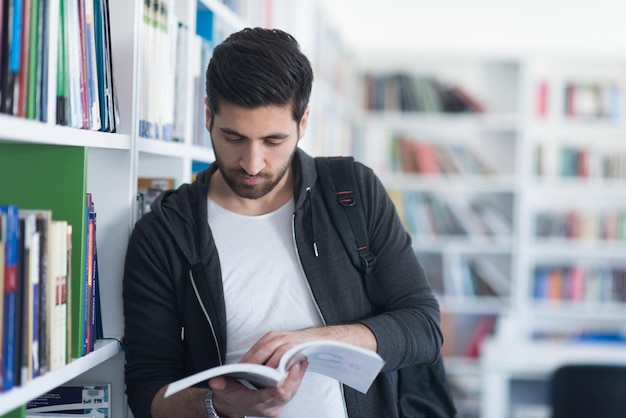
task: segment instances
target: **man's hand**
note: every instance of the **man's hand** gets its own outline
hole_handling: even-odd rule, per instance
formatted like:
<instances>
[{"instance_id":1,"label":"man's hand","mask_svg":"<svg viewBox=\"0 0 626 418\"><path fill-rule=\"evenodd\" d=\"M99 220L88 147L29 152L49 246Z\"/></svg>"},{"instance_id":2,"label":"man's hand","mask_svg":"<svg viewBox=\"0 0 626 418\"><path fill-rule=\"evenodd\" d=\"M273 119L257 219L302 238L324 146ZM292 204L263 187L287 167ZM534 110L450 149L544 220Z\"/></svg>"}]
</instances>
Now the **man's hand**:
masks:
<instances>
[{"instance_id":1,"label":"man's hand","mask_svg":"<svg viewBox=\"0 0 626 418\"><path fill-rule=\"evenodd\" d=\"M273 331L269 332L259 339L240 360L241 363L249 363L264 364L270 367L276 368L283 354L292 347L298 344L310 341L323 339L344 342L376 351L377 346L376 339L371 331L363 325L359 324L352 324L350 325L342 325L310 328L294 331Z\"/></svg>"},{"instance_id":2,"label":"man's hand","mask_svg":"<svg viewBox=\"0 0 626 418\"><path fill-rule=\"evenodd\" d=\"M288 376L281 387L256 390L247 388L235 379L219 377L209 380L209 385L213 392L213 404L219 416L227 417L248 415L278 418L287 404L296 394L306 370L307 362L305 361L293 365L290 369Z\"/></svg>"}]
</instances>

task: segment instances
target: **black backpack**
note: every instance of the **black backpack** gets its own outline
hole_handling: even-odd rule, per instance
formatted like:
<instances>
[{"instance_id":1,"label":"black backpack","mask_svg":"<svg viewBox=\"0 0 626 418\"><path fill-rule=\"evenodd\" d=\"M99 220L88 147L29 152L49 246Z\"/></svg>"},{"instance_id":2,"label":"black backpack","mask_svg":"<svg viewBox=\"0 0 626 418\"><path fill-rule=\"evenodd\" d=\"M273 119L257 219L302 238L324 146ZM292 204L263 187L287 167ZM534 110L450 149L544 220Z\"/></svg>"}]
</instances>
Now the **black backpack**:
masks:
<instances>
[{"instance_id":1,"label":"black backpack","mask_svg":"<svg viewBox=\"0 0 626 418\"><path fill-rule=\"evenodd\" d=\"M378 284L373 274L376 258L369 250L367 229L362 201L359 192L354 169L354 159L350 157L315 157L318 176L326 206L346 248L351 256L353 264L361 271L369 299L377 311L384 311L384 304ZM432 365L413 365L392 372L392 379L396 382L398 390L398 408L401 418L449 418L458 416L448 385L443 360L439 357Z\"/></svg>"}]
</instances>

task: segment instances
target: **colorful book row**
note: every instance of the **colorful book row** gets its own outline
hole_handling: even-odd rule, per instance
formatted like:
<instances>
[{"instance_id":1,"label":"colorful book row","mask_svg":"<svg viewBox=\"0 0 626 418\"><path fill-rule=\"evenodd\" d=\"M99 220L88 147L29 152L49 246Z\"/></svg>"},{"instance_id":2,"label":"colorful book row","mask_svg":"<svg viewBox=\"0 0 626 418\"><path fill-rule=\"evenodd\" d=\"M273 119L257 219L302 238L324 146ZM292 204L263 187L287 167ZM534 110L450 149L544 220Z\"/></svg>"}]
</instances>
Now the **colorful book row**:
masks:
<instances>
[{"instance_id":1,"label":"colorful book row","mask_svg":"<svg viewBox=\"0 0 626 418\"><path fill-rule=\"evenodd\" d=\"M485 199L471 199L465 196L453 195L441 196L433 193L407 192L400 194L392 192L392 196L400 215L403 219L407 228L418 240L422 238L430 238L438 236L447 237L463 237L484 242L491 239L510 238L512 233L512 225L510 217L505 214L502 209L492 202Z\"/></svg>"},{"instance_id":2,"label":"colorful book row","mask_svg":"<svg viewBox=\"0 0 626 418\"><path fill-rule=\"evenodd\" d=\"M443 175L455 174L466 175L484 175L493 174L494 170L473 150L467 144L448 142L441 142L437 143L403 135L397 135L390 141L392 169L408 173Z\"/></svg>"},{"instance_id":3,"label":"colorful book row","mask_svg":"<svg viewBox=\"0 0 626 418\"><path fill-rule=\"evenodd\" d=\"M116 132L119 122L119 118L114 89L110 35L108 0L89 0L85 1L65 0L9 0L0 2L1 29L0 34L0 112L25 118L83 129Z\"/></svg>"},{"instance_id":4,"label":"colorful book row","mask_svg":"<svg viewBox=\"0 0 626 418\"><path fill-rule=\"evenodd\" d=\"M461 298L494 297L505 299L511 295L511 282L509 274L493 260L487 257L460 257L456 259L447 261L444 269L443 259L439 256L419 254L418 256L426 272L434 292L441 297L450 298Z\"/></svg>"},{"instance_id":5,"label":"colorful book row","mask_svg":"<svg viewBox=\"0 0 626 418\"><path fill-rule=\"evenodd\" d=\"M468 93L459 86L442 82L431 76L422 76L401 73L397 74L367 74L363 75L364 95L364 108L371 111L385 111L447 113L484 112L485 108L482 102Z\"/></svg>"},{"instance_id":6,"label":"colorful book row","mask_svg":"<svg viewBox=\"0 0 626 418\"><path fill-rule=\"evenodd\" d=\"M564 212L543 212L537 213L535 221L535 236L540 239L551 238L559 238L598 241L618 241L622 242L626 241L626 211L614 211L599 213L586 213L575 210Z\"/></svg>"},{"instance_id":7,"label":"colorful book row","mask_svg":"<svg viewBox=\"0 0 626 418\"><path fill-rule=\"evenodd\" d=\"M624 85L616 81L607 80L605 81L565 81L563 88L563 104L562 113L567 119L576 120L600 120L617 121L622 119L624 115ZM547 117L550 111L551 89L549 83L544 80L539 80L536 85L535 102L536 115L541 118Z\"/></svg>"},{"instance_id":8,"label":"colorful book row","mask_svg":"<svg viewBox=\"0 0 626 418\"><path fill-rule=\"evenodd\" d=\"M175 13L175 3L171 0L151 0L145 2L142 32L143 41L142 76L138 132L141 137L167 141L184 142L186 135L192 135L191 144L207 147L211 147L210 137L206 128L204 99L206 95L205 74L211 56L215 38L226 35L216 35L215 15L209 10L197 10L197 33L191 33L187 25L179 21ZM189 102L191 92L193 103ZM191 130L187 130L191 122Z\"/></svg>"},{"instance_id":9,"label":"colorful book row","mask_svg":"<svg viewBox=\"0 0 626 418\"><path fill-rule=\"evenodd\" d=\"M533 284L533 296L536 301L565 301L585 303L602 303L617 302L622 303L626 302L626 270L617 268L603 267L561 266L540 266L535 269Z\"/></svg>"},{"instance_id":10,"label":"colorful book row","mask_svg":"<svg viewBox=\"0 0 626 418\"><path fill-rule=\"evenodd\" d=\"M60 368L71 360L73 343L83 345L82 356L93 351L96 337L102 338L99 301L97 262L97 251L95 243L96 215L89 194L86 201L87 223L84 229L88 232L84 239L86 259L84 272L75 272L72 268L72 259L76 254L72 247L73 225L64 220L55 220L51 210L20 209L17 205L0 206L0 293L0 365L1 391L7 391L49 371ZM85 305L78 307L73 304L78 302Z\"/></svg>"}]
</instances>

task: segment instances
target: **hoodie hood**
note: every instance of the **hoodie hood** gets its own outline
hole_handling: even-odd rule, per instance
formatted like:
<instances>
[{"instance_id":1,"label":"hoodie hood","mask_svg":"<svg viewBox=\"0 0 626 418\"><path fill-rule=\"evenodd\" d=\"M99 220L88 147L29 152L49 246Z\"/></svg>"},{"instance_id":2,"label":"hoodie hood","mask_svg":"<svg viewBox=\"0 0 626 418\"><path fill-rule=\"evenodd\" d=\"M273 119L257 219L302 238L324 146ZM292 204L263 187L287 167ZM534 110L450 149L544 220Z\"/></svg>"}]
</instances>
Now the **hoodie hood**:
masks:
<instances>
[{"instance_id":1,"label":"hoodie hood","mask_svg":"<svg viewBox=\"0 0 626 418\"><path fill-rule=\"evenodd\" d=\"M184 184L174 190L169 190L160 194L152 205L151 210L154 215L167 230L177 246L186 258L190 265L194 265L200 262L208 250L212 238L207 219L207 200L210 178L217 169L217 165L213 162L209 167L199 173L195 181L190 184ZM297 147L291 167L294 171L294 197L296 210L307 202L307 190L312 189L317 179L317 175L313 158Z\"/></svg>"}]
</instances>

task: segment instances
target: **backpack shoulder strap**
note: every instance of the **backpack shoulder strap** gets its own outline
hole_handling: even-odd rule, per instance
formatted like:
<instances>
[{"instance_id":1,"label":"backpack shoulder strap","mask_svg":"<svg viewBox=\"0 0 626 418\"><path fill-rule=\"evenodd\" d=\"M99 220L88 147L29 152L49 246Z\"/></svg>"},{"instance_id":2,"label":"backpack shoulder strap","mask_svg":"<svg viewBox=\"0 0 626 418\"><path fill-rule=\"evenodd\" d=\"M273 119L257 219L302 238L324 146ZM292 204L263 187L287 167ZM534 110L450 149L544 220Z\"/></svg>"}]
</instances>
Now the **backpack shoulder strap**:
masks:
<instances>
[{"instance_id":1,"label":"backpack shoulder strap","mask_svg":"<svg viewBox=\"0 0 626 418\"><path fill-rule=\"evenodd\" d=\"M337 230L352 259L352 263L360 270L364 280L369 299L377 310L381 311L385 305L383 295L374 275L374 269L376 261L375 255L370 251L363 202L359 192L354 169L354 159L350 157L315 157L318 177L325 203Z\"/></svg>"}]
</instances>

